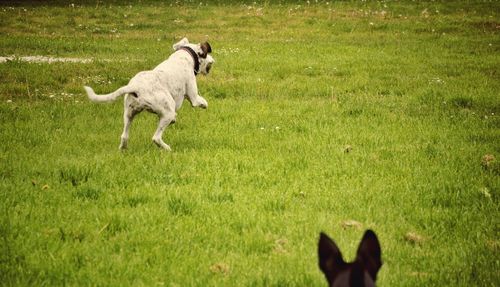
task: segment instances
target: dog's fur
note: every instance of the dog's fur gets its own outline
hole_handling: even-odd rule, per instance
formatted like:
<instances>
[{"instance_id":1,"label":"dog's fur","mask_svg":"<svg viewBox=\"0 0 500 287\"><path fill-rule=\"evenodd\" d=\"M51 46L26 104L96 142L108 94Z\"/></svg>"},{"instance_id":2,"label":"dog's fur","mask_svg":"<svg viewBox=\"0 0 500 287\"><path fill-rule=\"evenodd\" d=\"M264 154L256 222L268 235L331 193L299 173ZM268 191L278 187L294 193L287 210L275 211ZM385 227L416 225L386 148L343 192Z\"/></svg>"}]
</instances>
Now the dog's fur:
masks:
<instances>
[{"instance_id":1,"label":"dog's fur","mask_svg":"<svg viewBox=\"0 0 500 287\"><path fill-rule=\"evenodd\" d=\"M124 107L124 128L121 138L120 149L126 149L129 135L129 129L133 119L137 114L144 110L155 113L159 116L159 123L156 131L152 139L157 146L166 150L170 150L170 146L163 142L162 137L163 132L168 125L176 121L176 112L181 106L185 97L190 101L193 107L200 107L206 109L208 105L207 101L199 95L196 80L196 73L208 74L211 67L215 60L208 54L212 52L211 47L207 42L200 44L190 44L186 37L179 42L173 45L174 53L166 60L152 70L140 72L131 79L128 84L109 94L103 95L96 95L90 87L84 86L90 100L97 102L110 102L125 94ZM199 63L199 71L194 71L195 59L184 47L189 47L197 54Z\"/></svg>"},{"instance_id":2,"label":"dog's fur","mask_svg":"<svg viewBox=\"0 0 500 287\"><path fill-rule=\"evenodd\" d=\"M320 239L318 245L319 266L331 287L374 287L377 274L382 265L380 244L376 235L373 231L367 230L364 235L357 250L357 256L355 261L350 263L345 262L339 249L333 240L329 238L326 234L320 232Z\"/></svg>"}]
</instances>

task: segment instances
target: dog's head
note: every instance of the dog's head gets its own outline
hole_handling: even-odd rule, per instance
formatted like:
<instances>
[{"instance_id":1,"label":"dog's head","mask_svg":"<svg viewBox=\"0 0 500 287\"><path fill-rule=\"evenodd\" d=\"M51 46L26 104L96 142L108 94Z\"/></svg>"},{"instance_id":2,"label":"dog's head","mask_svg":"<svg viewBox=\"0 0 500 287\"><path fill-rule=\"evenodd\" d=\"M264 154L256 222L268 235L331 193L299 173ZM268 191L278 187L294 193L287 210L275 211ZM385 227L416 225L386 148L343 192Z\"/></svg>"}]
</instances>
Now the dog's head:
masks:
<instances>
[{"instance_id":1,"label":"dog's head","mask_svg":"<svg viewBox=\"0 0 500 287\"><path fill-rule=\"evenodd\" d=\"M320 234L320 239L318 244L319 266L328 281L329 286L336 287L363 286L368 287L375 286L376 276L382 265L381 256L381 250L379 242L375 233L369 229L364 234L357 251L356 261L347 264L343 259L341 252L333 240L323 233Z\"/></svg>"},{"instance_id":2,"label":"dog's head","mask_svg":"<svg viewBox=\"0 0 500 287\"><path fill-rule=\"evenodd\" d=\"M173 46L174 52L184 47L189 47L197 54L199 63L199 73L206 75L209 73L213 63L215 63L215 59L209 54L212 52L212 48L208 42L197 44L190 44L187 38L184 38L175 44Z\"/></svg>"}]
</instances>

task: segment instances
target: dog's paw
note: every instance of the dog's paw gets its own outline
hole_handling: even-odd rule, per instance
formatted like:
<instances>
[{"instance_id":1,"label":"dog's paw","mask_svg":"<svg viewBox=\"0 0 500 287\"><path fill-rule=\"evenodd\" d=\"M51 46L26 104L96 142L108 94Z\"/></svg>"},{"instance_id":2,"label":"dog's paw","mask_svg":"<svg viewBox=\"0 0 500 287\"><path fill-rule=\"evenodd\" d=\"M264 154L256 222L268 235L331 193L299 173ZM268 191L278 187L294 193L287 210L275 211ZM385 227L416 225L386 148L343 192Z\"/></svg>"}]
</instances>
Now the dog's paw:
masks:
<instances>
[{"instance_id":1,"label":"dog's paw","mask_svg":"<svg viewBox=\"0 0 500 287\"><path fill-rule=\"evenodd\" d=\"M207 109L208 107L208 103L204 98L200 97L199 96L198 101L197 107L204 108L202 109Z\"/></svg>"},{"instance_id":2,"label":"dog's paw","mask_svg":"<svg viewBox=\"0 0 500 287\"><path fill-rule=\"evenodd\" d=\"M161 138L153 138L153 142L160 148L166 151L171 151L171 150L170 146L162 141Z\"/></svg>"}]
</instances>

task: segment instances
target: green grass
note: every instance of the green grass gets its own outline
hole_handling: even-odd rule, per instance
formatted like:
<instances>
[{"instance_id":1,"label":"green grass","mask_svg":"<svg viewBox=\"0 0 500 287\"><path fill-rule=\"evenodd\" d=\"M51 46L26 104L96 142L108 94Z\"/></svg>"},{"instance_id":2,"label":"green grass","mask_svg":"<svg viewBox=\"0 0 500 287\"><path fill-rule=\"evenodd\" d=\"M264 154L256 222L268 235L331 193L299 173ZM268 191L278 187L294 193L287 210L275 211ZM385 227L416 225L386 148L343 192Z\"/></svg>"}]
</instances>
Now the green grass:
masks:
<instances>
[{"instance_id":1,"label":"green grass","mask_svg":"<svg viewBox=\"0 0 500 287\"><path fill-rule=\"evenodd\" d=\"M223 1L189 3L115 2L108 4L89 2L72 6L66 3L0 4L0 56L44 56L94 59L91 63L31 63L15 60L0 64L0 285L202 286L327 286L318 266L316 251L320 230L334 237L348 261L353 258L364 229L373 228L381 241L384 264L377 279L380 286L496 286L500 283L499 242L500 136L500 18L496 2L333 2L227 3ZM128 151L118 151L122 122L122 104L99 105L88 102L81 86L90 85L99 93L109 92L125 84L135 73L152 68L171 54L171 45L185 35L194 42L210 41L217 61L209 77L198 77L199 92L209 101L209 110L192 109L187 102L178 113L177 123L166 130L164 139L174 151L162 152L151 141L158 117L144 113L133 122ZM362 227L344 227L349 219L361 223ZM485 163L482 156L489 154L496 158ZM408 239L408 233L416 233L418 239Z\"/></svg>"}]
</instances>

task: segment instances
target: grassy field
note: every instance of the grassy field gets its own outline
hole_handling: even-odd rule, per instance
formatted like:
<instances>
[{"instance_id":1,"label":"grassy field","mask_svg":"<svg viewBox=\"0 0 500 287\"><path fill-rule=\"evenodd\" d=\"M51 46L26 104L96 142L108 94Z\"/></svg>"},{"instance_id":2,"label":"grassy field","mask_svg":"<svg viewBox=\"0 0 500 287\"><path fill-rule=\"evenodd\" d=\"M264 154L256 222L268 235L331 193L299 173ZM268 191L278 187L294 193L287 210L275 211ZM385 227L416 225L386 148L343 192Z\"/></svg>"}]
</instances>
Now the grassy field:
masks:
<instances>
[{"instance_id":1,"label":"grassy field","mask_svg":"<svg viewBox=\"0 0 500 287\"><path fill-rule=\"evenodd\" d=\"M352 260L364 230L371 227L380 237L384 264L378 276L379 286L498 286L500 282L500 19L498 2L441 2L371 1L365 2L301 1L286 3L163 2L99 2L47 4L38 0L31 3L0 3L0 56L14 57L0 65L0 284L32 286L83 285L120 286L327 286L317 264L317 241L322 230L334 238L348 260ZM192 109L187 102L179 112L177 123L166 130L164 139L174 151L162 152L151 141L158 117L145 113L138 116L131 129L129 151L117 150L122 127L122 101L99 105L88 101L81 86L90 85L99 93L110 92L127 83L135 73L152 68L169 56L172 44L185 36L193 42L210 41L216 62L209 77L198 76L199 93L209 101L209 110ZM26 62L22 56L87 59L91 62Z\"/></svg>"}]
</instances>

